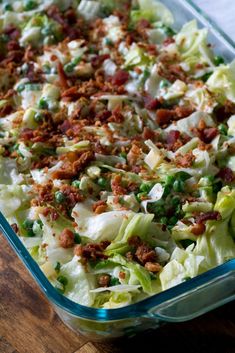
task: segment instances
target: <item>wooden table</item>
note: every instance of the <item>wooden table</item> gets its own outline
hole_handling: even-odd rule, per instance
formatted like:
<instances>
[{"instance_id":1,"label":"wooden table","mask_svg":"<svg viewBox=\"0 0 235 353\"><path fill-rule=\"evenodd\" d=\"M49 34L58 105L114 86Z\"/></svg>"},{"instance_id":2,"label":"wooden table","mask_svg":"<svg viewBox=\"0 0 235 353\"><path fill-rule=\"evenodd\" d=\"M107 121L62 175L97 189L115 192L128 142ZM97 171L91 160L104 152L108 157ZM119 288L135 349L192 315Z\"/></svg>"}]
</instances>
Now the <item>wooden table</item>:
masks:
<instances>
[{"instance_id":1,"label":"wooden table","mask_svg":"<svg viewBox=\"0 0 235 353\"><path fill-rule=\"evenodd\" d=\"M53 310L51 306L42 294L33 280L4 238L0 234L0 349L0 353L121 353L139 352L144 353L161 352L166 353L171 352L204 353L235 353L235 302L227 305L188 323L166 325L155 331L142 334L132 339L125 339L110 343L92 343L82 336L74 333L63 324Z\"/></svg>"}]
</instances>

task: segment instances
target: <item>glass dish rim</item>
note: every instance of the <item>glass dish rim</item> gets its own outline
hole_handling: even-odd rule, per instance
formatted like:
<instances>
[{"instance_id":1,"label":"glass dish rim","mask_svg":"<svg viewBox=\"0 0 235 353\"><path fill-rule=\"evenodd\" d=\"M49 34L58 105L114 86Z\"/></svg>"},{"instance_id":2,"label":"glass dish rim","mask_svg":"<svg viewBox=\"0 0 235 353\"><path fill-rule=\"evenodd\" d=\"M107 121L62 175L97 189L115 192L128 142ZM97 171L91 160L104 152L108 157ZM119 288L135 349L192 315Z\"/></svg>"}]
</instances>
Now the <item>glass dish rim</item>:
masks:
<instances>
[{"instance_id":1,"label":"glass dish rim","mask_svg":"<svg viewBox=\"0 0 235 353\"><path fill-rule=\"evenodd\" d=\"M196 289L200 286L204 285L222 275L226 274L230 271L235 270L235 258L229 261L189 280L157 294L125 307L113 309L102 309L84 306L74 302L58 292L52 285L32 257L1 212L0 213L0 229L5 237L13 248L41 289L50 302L74 316L84 319L106 322L131 318L140 316L145 317L150 317L149 311L163 303L179 297L191 291ZM177 0L185 7L208 27L235 55L235 44L231 38L207 15L196 5L190 0Z\"/></svg>"}]
</instances>

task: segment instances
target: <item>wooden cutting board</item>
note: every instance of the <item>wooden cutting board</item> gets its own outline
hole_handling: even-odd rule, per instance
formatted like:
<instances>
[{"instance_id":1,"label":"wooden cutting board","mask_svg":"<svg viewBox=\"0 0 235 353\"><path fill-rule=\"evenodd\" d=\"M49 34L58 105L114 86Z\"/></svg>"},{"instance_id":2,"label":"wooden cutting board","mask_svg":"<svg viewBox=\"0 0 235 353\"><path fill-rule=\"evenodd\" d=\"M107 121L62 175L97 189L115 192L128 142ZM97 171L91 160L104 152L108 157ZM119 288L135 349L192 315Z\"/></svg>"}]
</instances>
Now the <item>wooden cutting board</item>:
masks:
<instances>
[{"instance_id":1,"label":"wooden cutting board","mask_svg":"<svg viewBox=\"0 0 235 353\"><path fill-rule=\"evenodd\" d=\"M235 353L235 302L229 304L197 319L186 323L166 325L157 330L150 333L145 333L131 339L124 339L111 343L92 343L82 336L74 333L62 323L47 300L41 293L34 281L3 237L0 234L0 349L0 353L117 353L124 353L139 352L144 353L161 352L166 353L171 352L204 353Z\"/></svg>"}]
</instances>

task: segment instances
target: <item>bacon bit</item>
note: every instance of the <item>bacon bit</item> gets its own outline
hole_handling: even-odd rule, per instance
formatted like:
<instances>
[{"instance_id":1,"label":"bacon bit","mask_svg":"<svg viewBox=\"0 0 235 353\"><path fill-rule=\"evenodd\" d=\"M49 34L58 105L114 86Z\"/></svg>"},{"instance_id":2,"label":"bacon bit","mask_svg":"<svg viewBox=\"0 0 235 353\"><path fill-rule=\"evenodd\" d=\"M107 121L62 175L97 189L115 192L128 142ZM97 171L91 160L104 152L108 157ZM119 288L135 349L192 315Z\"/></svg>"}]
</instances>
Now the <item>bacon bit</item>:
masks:
<instances>
[{"instance_id":1,"label":"bacon bit","mask_svg":"<svg viewBox=\"0 0 235 353\"><path fill-rule=\"evenodd\" d=\"M71 129L73 125L72 124L68 119L67 120L63 120L65 121L58 127L60 131L64 134L70 129Z\"/></svg>"},{"instance_id":2,"label":"bacon bit","mask_svg":"<svg viewBox=\"0 0 235 353\"><path fill-rule=\"evenodd\" d=\"M101 55L97 55L92 58L91 61L92 66L97 69L97 68L101 66L105 60L110 58L110 55L108 54L105 54Z\"/></svg>"},{"instance_id":3,"label":"bacon bit","mask_svg":"<svg viewBox=\"0 0 235 353\"><path fill-rule=\"evenodd\" d=\"M51 182L46 183L48 184L42 185L37 185L36 188L37 186L38 197L39 201L44 203L45 202L49 202L53 201L53 193L52 191L53 187L53 183Z\"/></svg>"},{"instance_id":4,"label":"bacon bit","mask_svg":"<svg viewBox=\"0 0 235 353\"><path fill-rule=\"evenodd\" d=\"M107 209L107 205L105 201L101 200L100 200L96 202L95 202L92 207L93 211L94 212L96 213L94 214L100 214L106 211Z\"/></svg>"},{"instance_id":5,"label":"bacon bit","mask_svg":"<svg viewBox=\"0 0 235 353\"><path fill-rule=\"evenodd\" d=\"M129 77L129 73L128 72L121 69L117 71L112 78L112 84L116 86L120 86L124 84L128 81Z\"/></svg>"},{"instance_id":6,"label":"bacon bit","mask_svg":"<svg viewBox=\"0 0 235 353\"><path fill-rule=\"evenodd\" d=\"M214 127L210 127L212 128L208 128L203 131L203 136L201 136L202 141L206 143L210 143L218 134L218 129Z\"/></svg>"},{"instance_id":7,"label":"bacon bit","mask_svg":"<svg viewBox=\"0 0 235 353\"><path fill-rule=\"evenodd\" d=\"M109 257L103 253L110 243L109 241L104 241L100 243L91 243L84 245L80 245L82 244L77 245L74 250L74 254L78 256L81 256L85 261L90 260L96 261L98 259L106 259Z\"/></svg>"},{"instance_id":8,"label":"bacon bit","mask_svg":"<svg viewBox=\"0 0 235 353\"><path fill-rule=\"evenodd\" d=\"M18 42L19 41L14 40L10 40L7 44L7 50L9 51L16 50L20 50L20 46Z\"/></svg>"},{"instance_id":9,"label":"bacon bit","mask_svg":"<svg viewBox=\"0 0 235 353\"><path fill-rule=\"evenodd\" d=\"M192 151L189 152L184 155L178 154L176 156L176 165L179 167L188 168L192 166L194 159L195 161L195 156L193 155Z\"/></svg>"},{"instance_id":10,"label":"bacon bit","mask_svg":"<svg viewBox=\"0 0 235 353\"><path fill-rule=\"evenodd\" d=\"M150 95L146 95L143 97L144 103L144 107L149 110L156 110L160 105L161 104L159 100L157 99L152 98Z\"/></svg>"},{"instance_id":11,"label":"bacon bit","mask_svg":"<svg viewBox=\"0 0 235 353\"><path fill-rule=\"evenodd\" d=\"M145 264L149 262L153 262L156 261L156 252L147 245L142 243L142 244L138 246L136 251L135 254L135 255L141 264Z\"/></svg>"},{"instance_id":12,"label":"bacon bit","mask_svg":"<svg viewBox=\"0 0 235 353\"><path fill-rule=\"evenodd\" d=\"M16 223L12 223L14 224L11 224L11 227L16 234L19 232L19 229L17 224Z\"/></svg>"},{"instance_id":13,"label":"bacon bit","mask_svg":"<svg viewBox=\"0 0 235 353\"><path fill-rule=\"evenodd\" d=\"M203 223L208 220L215 220L217 221L221 219L221 216L219 212L215 211L211 211L207 212L203 214L198 215L195 220L197 224Z\"/></svg>"},{"instance_id":14,"label":"bacon bit","mask_svg":"<svg viewBox=\"0 0 235 353\"><path fill-rule=\"evenodd\" d=\"M103 110L103 111L97 113L95 117L95 119L101 121L101 122L105 122L109 119L112 114L111 112L107 110Z\"/></svg>"},{"instance_id":15,"label":"bacon bit","mask_svg":"<svg viewBox=\"0 0 235 353\"><path fill-rule=\"evenodd\" d=\"M68 87L67 77L63 68L63 66L60 61L57 64L57 69L59 78L59 82L62 89L64 90L68 90L69 86Z\"/></svg>"},{"instance_id":16,"label":"bacon bit","mask_svg":"<svg viewBox=\"0 0 235 353\"><path fill-rule=\"evenodd\" d=\"M113 109L111 117L108 120L108 122L122 123L124 121L124 117L122 113L121 112L121 106L118 105L117 107Z\"/></svg>"},{"instance_id":17,"label":"bacon bit","mask_svg":"<svg viewBox=\"0 0 235 353\"><path fill-rule=\"evenodd\" d=\"M179 119L185 118L192 114L194 110L190 107L186 106L177 106L174 110L177 117Z\"/></svg>"},{"instance_id":18,"label":"bacon bit","mask_svg":"<svg viewBox=\"0 0 235 353\"><path fill-rule=\"evenodd\" d=\"M9 114L13 111L13 109L12 105L8 104L6 104L1 108L0 109L0 117L4 117Z\"/></svg>"},{"instance_id":19,"label":"bacon bit","mask_svg":"<svg viewBox=\"0 0 235 353\"><path fill-rule=\"evenodd\" d=\"M75 243L74 240L74 234L70 229L66 228L62 231L62 232L59 237L59 242L60 246L66 249L69 248L73 247Z\"/></svg>"},{"instance_id":20,"label":"bacon bit","mask_svg":"<svg viewBox=\"0 0 235 353\"><path fill-rule=\"evenodd\" d=\"M119 278L123 280L126 278L126 273L124 271L120 271L119 274Z\"/></svg>"},{"instance_id":21,"label":"bacon bit","mask_svg":"<svg viewBox=\"0 0 235 353\"><path fill-rule=\"evenodd\" d=\"M137 26L140 28L144 29L152 27L151 26L151 24L148 20L144 19L140 19L142 20L138 21Z\"/></svg>"},{"instance_id":22,"label":"bacon bit","mask_svg":"<svg viewBox=\"0 0 235 353\"><path fill-rule=\"evenodd\" d=\"M61 95L62 98L67 98L67 97L76 99L80 97L80 94L78 94L78 87L76 86L72 86L74 87L71 87L65 90Z\"/></svg>"},{"instance_id":23,"label":"bacon bit","mask_svg":"<svg viewBox=\"0 0 235 353\"><path fill-rule=\"evenodd\" d=\"M103 274L105 275L100 275L98 279L98 285L101 287L108 287L110 283L111 277L109 274Z\"/></svg>"},{"instance_id":24,"label":"bacon bit","mask_svg":"<svg viewBox=\"0 0 235 353\"><path fill-rule=\"evenodd\" d=\"M33 61L34 57L34 52L30 44L26 49L24 55L23 60L26 62Z\"/></svg>"},{"instance_id":25,"label":"bacon bit","mask_svg":"<svg viewBox=\"0 0 235 353\"><path fill-rule=\"evenodd\" d=\"M141 149L135 144L133 144L130 150L127 155L127 160L130 165L131 166L136 165L137 161L139 158L141 154Z\"/></svg>"},{"instance_id":26,"label":"bacon bit","mask_svg":"<svg viewBox=\"0 0 235 353\"><path fill-rule=\"evenodd\" d=\"M163 41L163 45L166 46L171 45L169 44L175 43L175 39L172 37L168 37Z\"/></svg>"},{"instance_id":27,"label":"bacon bit","mask_svg":"<svg viewBox=\"0 0 235 353\"><path fill-rule=\"evenodd\" d=\"M142 135L143 139L146 140L151 139L149 140L154 140L155 138L155 132L151 129L147 127L144 127L144 129Z\"/></svg>"},{"instance_id":28,"label":"bacon bit","mask_svg":"<svg viewBox=\"0 0 235 353\"><path fill-rule=\"evenodd\" d=\"M151 262L147 262L146 264L145 262L145 268L150 272L156 273L161 271L162 270L162 266L158 263Z\"/></svg>"},{"instance_id":29,"label":"bacon bit","mask_svg":"<svg viewBox=\"0 0 235 353\"><path fill-rule=\"evenodd\" d=\"M46 218L49 214L51 219L53 221L54 221L58 219L59 217L59 215L56 210L50 207L47 207L43 209L42 213Z\"/></svg>"},{"instance_id":30,"label":"bacon bit","mask_svg":"<svg viewBox=\"0 0 235 353\"><path fill-rule=\"evenodd\" d=\"M60 190L64 195L66 198L66 205L68 208L72 208L74 207L76 203L81 202L85 199L84 198L80 193L78 189L72 186L65 184L61 186Z\"/></svg>"},{"instance_id":31,"label":"bacon bit","mask_svg":"<svg viewBox=\"0 0 235 353\"><path fill-rule=\"evenodd\" d=\"M206 227L203 223L200 223L196 224L192 226L191 227L190 229L193 234L197 236L198 236L204 233L206 229Z\"/></svg>"},{"instance_id":32,"label":"bacon bit","mask_svg":"<svg viewBox=\"0 0 235 353\"><path fill-rule=\"evenodd\" d=\"M80 171L85 167L93 160L94 160L94 152L92 151L87 151L82 154L78 160L73 163L73 169L74 173L78 173Z\"/></svg>"},{"instance_id":33,"label":"bacon bit","mask_svg":"<svg viewBox=\"0 0 235 353\"><path fill-rule=\"evenodd\" d=\"M216 117L218 121L218 122L222 122L229 119L231 116L235 114L235 104L232 102L228 100L224 103L224 105L217 108L216 108L214 112Z\"/></svg>"},{"instance_id":34,"label":"bacon bit","mask_svg":"<svg viewBox=\"0 0 235 353\"><path fill-rule=\"evenodd\" d=\"M20 135L20 138L25 141L30 141L34 136L34 130L27 128L26 128L23 130L22 131Z\"/></svg>"},{"instance_id":35,"label":"bacon bit","mask_svg":"<svg viewBox=\"0 0 235 353\"><path fill-rule=\"evenodd\" d=\"M133 261L134 257L132 253L130 251L126 253L125 256L128 260L129 261Z\"/></svg>"},{"instance_id":36,"label":"bacon bit","mask_svg":"<svg viewBox=\"0 0 235 353\"><path fill-rule=\"evenodd\" d=\"M114 175L116 176L112 179L111 184L111 188L114 195L115 196L122 195L126 194L127 190L123 187L121 185L121 176L119 175Z\"/></svg>"},{"instance_id":37,"label":"bacon bit","mask_svg":"<svg viewBox=\"0 0 235 353\"><path fill-rule=\"evenodd\" d=\"M156 122L161 126L170 123L170 121L175 119L176 115L174 110L166 109L158 109L156 113Z\"/></svg>"},{"instance_id":38,"label":"bacon bit","mask_svg":"<svg viewBox=\"0 0 235 353\"><path fill-rule=\"evenodd\" d=\"M180 132L177 130L171 130L168 134L166 140L167 144L169 147L170 150L172 147L177 141L180 137Z\"/></svg>"},{"instance_id":39,"label":"bacon bit","mask_svg":"<svg viewBox=\"0 0 235 353\"><path fill-rule=\"evenodd\" d=\"M6 27L3 31L3 33L9 36L11 40L15 40L19 39L19 38L21 34L20 30L16 27L14 25L10 25Z\"/></svg>"},{"instance_id":40,"label":"bacon bit","mask_svg":"<svg viewBox=\"0 0 235 353\"><path fill-rule=\"evenodd\" d=\"M224 181L224 182L229 183L233 182L234 178L234 173L230 168L226 167L221 169L220 169L219 173L216 175L220 178Z\"/></svg>"}]
</instances>

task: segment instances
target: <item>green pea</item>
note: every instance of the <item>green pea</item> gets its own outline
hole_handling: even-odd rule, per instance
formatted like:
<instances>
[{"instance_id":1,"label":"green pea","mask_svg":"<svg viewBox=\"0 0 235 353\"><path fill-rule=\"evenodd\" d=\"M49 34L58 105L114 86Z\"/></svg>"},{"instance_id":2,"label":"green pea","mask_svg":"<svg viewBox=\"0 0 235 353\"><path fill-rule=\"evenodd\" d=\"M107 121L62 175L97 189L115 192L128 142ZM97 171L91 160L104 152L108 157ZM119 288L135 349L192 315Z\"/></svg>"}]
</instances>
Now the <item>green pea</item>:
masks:
<instances>
[{"instance_id":1,"label":"green pea","mask_svg":"<svg viewBox=\"0 0 235 353\"><path fill-rule=\"evenodd\" d=\"M65 65L64 66L64 70L66 73L70 73L73 72L75 65L73 63L69 63Z\"/></svg>"},{"instance_id":2,"label":"green pea","mask_svg":"<svg viewBox=\"0 0 235 353\"><path fill-rule=\"evenodd\" d=\"M164 27L164 31L167 36L170 37L174 36L176 33L171 27L165 26Z\"/></svg>"},{"instance_id":3,"label":"green pea","mask_svg":"<svg viewBox=\"0 0 235 353\"><path fill-rule=\"evenodd\" d=\"M68 284L68 280L65 276L61 275L57 277L57 281L61 283L61 285L62 283L64 287Z\"/></svg>"},{"instance_id":4,"label":"green pea","mask_svg":"<svg viewBox=\"0 0 235 353\"><path fill-rule=\"evenodd\" d=\"M74 233L74 240L75 244L80 244L81 242L81 237L78 233Z\"/></svg>"},{"instance_id":5,"label":"green pea","mask_svg":"<svg viewBox=\"0 0 235 353\"><path fill-rule=\"evenodd\" d=\"M162 89L168 87L169 87L170 84L169 81L168 81L165 79L164 79L160 81L159 88Z\"/></svg>"},{"instance_id":6,"label":"green pea","mask_svg":"<svg viewBox=\"0 0 235 353\"><path fill-rule=\"evenodd\" d=\"M58 272L60 271L61 266L60 262L56 262L54 266L55 271Z\"/></svg>"},{"instance_id":7,"label":"green pea","mask_svg":"<svg viewBox=\"0 0 235 353\"><path fill-rule=\"evenodd\" d=\"M227 135L228 129L226 125L224 124L220 124L218 127L220 134L225 135Z\"/></svg>"},{"instance_id":8,"label":"green pea","mask_svg":"<svg viewBox=\"0 0 235 353\"><path fill-rule=\"evenodd\" d=\"M121 284L120 283L119 279L114 277L113 276L110 280L110 286L113 286Z\"/></svg>"},{"instance_id":9,"label":"green pea","mask_svg":"<svg viewBox=\"0 0 235 353\"><path fill-rule=\"evenodd\" d=\"M51 67L48 65L46 64L42 66L42 69L45 74L50 74L51 72Z\"/></svg>"},{"instance_id":10,"label":"green pea","mask_svg":"<svg viewBox=\"0 0 235 353\"><path fill-rule=\"evenodd\" d=\"M39 112L37 112L34 116L34 120L38 123L43 121L43 114Z\"/></svg>"},{"instance_id":11,"label":"green pea","mask_svg":"<svg viewBox=\"0 0 235 353\"><path fill-rule=\"evenodd\" d=\"M11 4L5 4L4 7L4 12L9 11L13 11L13 8Z\"/></svg>"},{"instance_id":12,"label":"green pea","mask_svg":"<svg viewBox=\"0 0 235 353\"><path fill-rule=\"evenodd\" d=\"M174 184L173 185L173 189L175 192L179 192L180 193L184 191L184 182L180 180L175 180Z\"/></svg>"},{"instance_id":13,"label":"green pea","mask_svg":"<svg viewBox=\"0 0 235 353\"><path fill-rule=\"evenodd\" d=\"M175 176L176 178L182 181L185 181L189 179L190 177L191 179L191 175L189 173L182 171L181 171L175 174Z\"/></svg>"},{"instance_id":14,"label":"green pea","mask_svg":"<svg viewBox=\"0 0 235 353\"><path fill-rule=\"evenodd\" d=\"M58 191L55 193L55 199L57 203L63 203L64 202L66 198L64 194L62 192Z\"/></svg>"},{"instance_id":15,"label":"green pea","mask_svg":"<svg viewBox=\"0 0 235 353\"><path fill-rule=\"evenodd\" d=\"M224 64L225 61L223 57L221 56L215 56L214 59L214 64L217 66L221 65L219 64Z\"/></svg>"},{"instance_id":16,"label":"green pea","mask_svg":"<svg viewBox=\"0 0 235 353\"><path fill-rule=\"evenodd\" d=\"M163 196L164 197L168 196L171 192L172 188L172 185L167 184L166 186L165 184Z\"/></svg>"},{"instance_id":17,"label":"green pea","mask_svg":"<svg viewBox=\"0 0 235 353\"><path fill-rule=\"evenodd\" d=\"M99 179L98 177L97 183L100 187L105 188L107 185L107 180L105 178L101 177Z\"/></svg>"},{"instance_id":18,"label":"green pea","mask_svg":"<svg viewBox=\"0 0 235 353\"><path fill-rule=\"evenodd\" d=\"M80 187L81 182L79 180L75 180L72 182L72 186L77 188L81 188Z\"/></svg>"},{"instance_id":19,"label":"green pea","mask_svg":"<svg viewBox=\"0 0 235 353\"><path fill-rule=\"evenodd\" d=\"M18 93L22 92L25 88L25 84L21 83L23 84L20 84L18 85L16 90L17 90Z\"/></svg>"},{"instance_id":20,"label":"green pea","mask_svg":"<svg viewBox=\"0 0 235 353\"><path fill-rule=\"evenodd\" d=\"M27 219L23 222L22 226L26 231L26 235L29 237L33 237L35 235L32 228L33 228L34 221L29 219Z\"/></svg>"},{"instance_id":21,"label":"green pea","mask_svg":"<svg viewBox=\"0 0 235 353\"><path fill-rule=\"evenodd\" d=\"M30 0L26 0L24 3L24 9L25 11L29 11L35 9L38 5L36 1Z\"/></svg>"},{"instance_id":22,"label":"green pea","mask_svg":"<svg viewBox=\"0 0 235 353\"><path fill-rule=\"evenodd\" d=\"M40 109L48 109L48 103L46 98L44 97L43 97L39 100L39 104L38 105Z\"/></svg>"}]
</instances>

